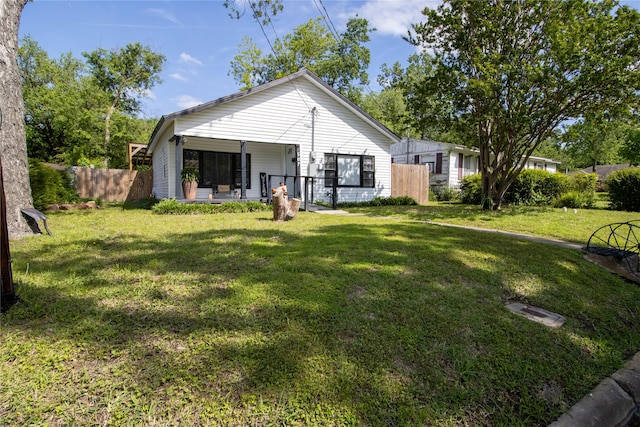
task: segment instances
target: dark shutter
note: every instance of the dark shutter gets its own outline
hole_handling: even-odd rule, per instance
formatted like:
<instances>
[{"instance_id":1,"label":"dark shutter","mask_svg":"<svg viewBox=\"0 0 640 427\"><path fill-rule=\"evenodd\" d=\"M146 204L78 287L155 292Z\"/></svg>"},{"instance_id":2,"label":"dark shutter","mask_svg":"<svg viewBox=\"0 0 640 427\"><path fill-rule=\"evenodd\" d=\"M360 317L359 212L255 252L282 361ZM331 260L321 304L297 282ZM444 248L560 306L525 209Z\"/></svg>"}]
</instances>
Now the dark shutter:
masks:
<instances>
[{"instance_id":1,"label":"dark shutter","mask_svg":"<svg viewBox=\"0 0 640 427\"><path fill-rule=\"evenodd\" d=\"M414 164L419 164L420 162L420 155L414 155Z\"/></svg>"},{"instance_id":2,"label":"dark shutter","mask_svg":"<svg viewBox=\"0 0 640 427\"><path fill-rule=\"evenodd\" d=\"M442 172L442 163L443 157L442 153L438 153L437 152L436 157L435 174L441 174Z\"/></svg>"}]
</instances>

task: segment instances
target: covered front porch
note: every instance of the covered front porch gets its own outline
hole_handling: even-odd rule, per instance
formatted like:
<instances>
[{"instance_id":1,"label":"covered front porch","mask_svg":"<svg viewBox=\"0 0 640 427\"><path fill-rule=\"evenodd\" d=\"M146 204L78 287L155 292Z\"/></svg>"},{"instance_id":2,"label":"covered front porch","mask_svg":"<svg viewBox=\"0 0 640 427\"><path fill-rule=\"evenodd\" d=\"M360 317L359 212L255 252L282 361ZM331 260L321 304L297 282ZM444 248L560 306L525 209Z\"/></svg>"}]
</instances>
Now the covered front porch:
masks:
<instances>
[{"instance_id":1,"label":"covered front porch","mask_svg":"<svg viewBox=\"0 0 640 427\"><path fill-rule=\"evenodd\" d=\"M181 135L174 137L175 145L175 171L174 196L177 200L185 201L180 176L183 168L192 167L198 170L200 176L195 200L189 201L212 203L222 203L233 200L270 202L271 189L278 186L282 183L287 186L289 196L312 202L314 192L318 191L315 187L319 180L316 176L301 175L300 170L300 149L299 145L241 141L220 140Z\"/></svg>"}]
</instances>

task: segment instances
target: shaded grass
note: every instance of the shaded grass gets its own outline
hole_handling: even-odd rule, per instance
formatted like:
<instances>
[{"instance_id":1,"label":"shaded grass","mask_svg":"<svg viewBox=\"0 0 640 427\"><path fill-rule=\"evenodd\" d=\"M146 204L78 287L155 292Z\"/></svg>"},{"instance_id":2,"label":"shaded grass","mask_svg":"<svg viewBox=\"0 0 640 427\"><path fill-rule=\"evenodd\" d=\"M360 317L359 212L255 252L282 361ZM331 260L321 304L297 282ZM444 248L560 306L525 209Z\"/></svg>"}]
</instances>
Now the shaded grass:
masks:
<instances>
[{"instance_id":1,"label":"shaded grass","mask_svg":"<svg viewBox=\"0 0 640 427\"><path fill-rule=\"evenodd\" d=\"M2 317L0 357L0 425L426 425L547 425L640 348L639 289L583 260L579 252L457 229L433 227L419 222L357 216L325 216L302 212L291 223L273 223L268 212L193 216L157 216L149 212L108 208L100 211L51 214L48 222L54 234L12 242L13 269L21 302ZM554 331L511 314L503 306L507 300L527 302L567 316L566 326Z\"/></svg>"},{"instance_id":2,"label":"shaded grass","mask_svg":"<svg viewBox=\"0 0 640 427\"><path fill-rule=\"evenodd\" d=\"M373 208L348 208L349 212L373 216L391 216L421 221L429 221L471 226L519 233L586 244L592 233L601 227L614 222L624 222L632 220L640 220L640 212L627 212L599 209L578 209L576 214L571 208L565 212L559 208L523 206L508 206L499 211L484 211L479 206L456 203L445 203L431 202L426 206L409 206L397 207L393 206Z\"/></svg>"}]
</instances>

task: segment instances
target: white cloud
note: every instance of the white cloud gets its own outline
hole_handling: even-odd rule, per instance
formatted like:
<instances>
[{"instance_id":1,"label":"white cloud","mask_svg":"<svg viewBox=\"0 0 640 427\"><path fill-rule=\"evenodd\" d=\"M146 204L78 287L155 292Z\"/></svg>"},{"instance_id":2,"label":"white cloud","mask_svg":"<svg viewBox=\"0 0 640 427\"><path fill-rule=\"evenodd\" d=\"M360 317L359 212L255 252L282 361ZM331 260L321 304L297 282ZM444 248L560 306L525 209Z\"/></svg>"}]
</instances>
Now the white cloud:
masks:
<instances>
[{"instance_id":1,"label":"white cloud","mask_svg":"<svg viewBox=\"0 0 640 427\"><path fill-rule=\"evenodd\" d=\"M406 35L412 24L418 23L424 21L424 16L421 14L425 7L434 8L438 7L442 2L438 0L370 0L363 5L355 10L359 17L367 19L372 27L376 28L378 33L382 35L393 35L395 36ZM351 11L349 16L353 17L353 11Z\"/></svg>"},{"instance_id":2,"label":"white cloud","mask_svg":"<svg viewBox=\"0 0 640 427\"><path fill-rule=\"evenodd\" d=\"M145 98L156 100L157 98L154 92L149 89L145 89L147 90L144 90L143 94Z\"/></svg>"},{"instance_id":3,"label":"white cloud","mask_svg":"<svg viewBox=\"0 0 640 427\"><path fill-rule=\"evenodd\" d=\"M173 14L168 11L164 9L157 9L153 8L155 9L149 9L147 10L148 12L158 16L172 23L177 25L182 26L182 22L178 19Z\"/></svg>"},{"instance_id":4,"label":"white cloud","mask_svg":"<svg viewBox=\"0 0 640 427\"><path fill-rule=\"evenodd\" d=\"M176 72L169 75L172 78L180 81L187 82L188 82L188 79L180 74Z\"/></svg>"},{"instance_id":5,"label":"white cloud","mask_svg":"<svg viewBox=\"0 0 640 427\"><path fill-rule=\"evenodd\" d=\"M179 62L184 63L194 64L198 65L202 65L202 62L198 59L184 52L180 54Z\"/></svg>"},{"instance_id":6,"label":"white cloud","mask_svg":"<svg viewBox=\"0 0 640 427\"><path fill-rule=\"evenodd\" d=\"M203 103L203 101L192 96L188 95L180 95L174 99L179 107L185 109L190 108Z\"/></svg>"}]
</instances>

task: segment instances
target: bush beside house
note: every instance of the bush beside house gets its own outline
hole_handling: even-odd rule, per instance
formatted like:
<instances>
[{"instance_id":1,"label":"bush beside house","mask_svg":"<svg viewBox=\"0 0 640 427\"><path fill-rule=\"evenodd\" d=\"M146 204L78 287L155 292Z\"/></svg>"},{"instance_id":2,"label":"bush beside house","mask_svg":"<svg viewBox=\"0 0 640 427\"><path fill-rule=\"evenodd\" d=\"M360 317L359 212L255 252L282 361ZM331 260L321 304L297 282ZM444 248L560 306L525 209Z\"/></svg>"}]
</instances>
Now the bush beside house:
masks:
<instances>
[{"instance_id":1,"label":"bush beside house","mask_svg":"<svg viewBox=\"0 0 640 427\"><path fill-rule=\"evenodd\" d=\"M609 194L610 207L615 210L636 211L640 212L640 168L628 168L613 172L606 180L606 184Z\"/></svg>"}]
</instances>

